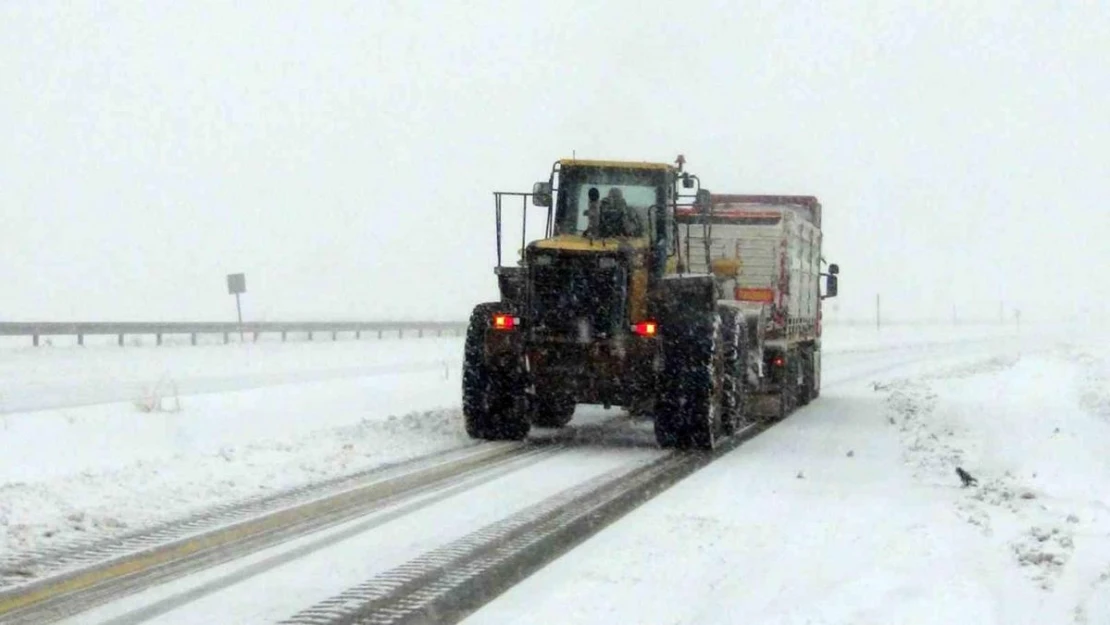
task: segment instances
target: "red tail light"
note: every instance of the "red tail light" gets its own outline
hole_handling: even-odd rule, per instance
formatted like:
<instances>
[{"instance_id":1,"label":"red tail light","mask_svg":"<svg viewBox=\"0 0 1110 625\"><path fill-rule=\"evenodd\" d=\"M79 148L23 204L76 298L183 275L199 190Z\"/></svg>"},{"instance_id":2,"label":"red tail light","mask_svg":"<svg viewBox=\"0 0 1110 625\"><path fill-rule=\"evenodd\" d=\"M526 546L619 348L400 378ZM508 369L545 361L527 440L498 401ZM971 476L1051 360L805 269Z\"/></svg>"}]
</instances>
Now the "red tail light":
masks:
<instances>
[{"instance_id":1,"label":"red tail light","mask_svg":"<svg viewBox=\"0 0 1110 625\"><path fill-rule=\"evenodd\" d=\"M776 357L772 360L772 364L775 366L780 367L784 366L785 362L784 358L780 356L777 357Z\"/></svg>"},{"instance_id":2,"label":"red tail light","mask_svg":"<svg viewBox=\"0 0 1110 625\"><path fill-rule=\"evenodd\" d=\"M493 315L493 328L499 330L513 330L517 323L516 318L508 314L499 314L501 313Z\"/></svg>"},{"instance_id":3,"label":"red tail light","mask_svg":"<svg viewBox=\"0 0 1110 625\"><path fill-rule=\"evenodd\" d=\"M638 335L650 337L656 335L658 331L658 324L654 321L644 321L633 325L633 332Z\"/></svg>"}]
</instances>

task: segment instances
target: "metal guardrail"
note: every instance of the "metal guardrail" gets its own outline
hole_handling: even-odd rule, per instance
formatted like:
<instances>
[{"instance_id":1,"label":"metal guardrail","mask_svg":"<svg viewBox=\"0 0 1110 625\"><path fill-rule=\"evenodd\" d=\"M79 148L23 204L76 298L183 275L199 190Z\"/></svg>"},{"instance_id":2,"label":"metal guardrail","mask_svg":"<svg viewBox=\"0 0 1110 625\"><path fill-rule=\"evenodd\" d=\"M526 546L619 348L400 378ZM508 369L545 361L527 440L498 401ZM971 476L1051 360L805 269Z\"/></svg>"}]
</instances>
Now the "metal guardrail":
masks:
<instances>
[{"instance_id":1,"label":"metal guardrail","mask_svg":"<svg viewBox=\"0 0 1110 625\"><path fill-rule=\"evenodd\" d=\"M124 345L124 337L130 335L153 335L160 346L165 335L190 335L192 345L197 345L197 335L223 334L225 344L230 342L231 334L250 335L256 342L261 334L280 334L284 342L290 333L305 333L310 341L317 333L331 333L333 341L338 338L339 333L353 333L358 340L365 333L376 334L378 338L395 333L400 337L414 333L419 337L451 335L462 336L467 324L455 322L246 322L241 324L229 322L0 322L0 336L31 336L34 345L39 346L41 336L76 336L79 345L84 345L84 336L117 336L119 345Z\"/></svg>"}]
</instances>

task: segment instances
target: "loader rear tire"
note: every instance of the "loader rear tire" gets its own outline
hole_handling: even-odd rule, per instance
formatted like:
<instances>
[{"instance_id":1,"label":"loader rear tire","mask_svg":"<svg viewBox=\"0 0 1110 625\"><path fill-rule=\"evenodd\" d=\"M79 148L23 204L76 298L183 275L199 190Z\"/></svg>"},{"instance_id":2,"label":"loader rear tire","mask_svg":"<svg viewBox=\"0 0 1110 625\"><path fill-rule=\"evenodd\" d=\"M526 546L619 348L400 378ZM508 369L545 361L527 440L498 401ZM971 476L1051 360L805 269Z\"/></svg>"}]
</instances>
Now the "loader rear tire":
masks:
<instances>
[{"instance_id":1,"label":"loader rear tire","mask_svg":"<svg viewBox=\"0 0 1110 625\"><path fill-rule=\"evenodd\" d=\"M493 315L504 308L495 302L477 305L470 318L464 348L464 361L462 381L462 398L465 427L468 435L472 438L487 440L522 440L528 435L529 423L520 407L522 396L522 386L519 382L519 373L510 365L492 363L487 359L485 345Z\"/></svg>"},{"instance_id":2,"label":"loader rear tire","mask_svg":"<svg viewBox=\"0 0 1110 625\"><path fill-rule=\"evenodd\" d=\"M733 307L721 307L720 312L722 321L724 358L724 370L721 377L722 391L722 434L727 437L733 435L744 421L746 405L745 398L744 372L746 361L745 330L746 326L742 314Z\"/></svg>"},{"instance_id":3,"label":"loader rear tire","mask_svg":"<svg viewBox=\"0 0 1110 625\"><path fill-rule=\"evenodd\" d=\"M532 425L547 428L562 428L566 426L572 421L576 405L572 396L554 393L543 393L538 396L536 405L531 416Z\"/></svg>"},{"instance_id":4,"label":"loader rear tire","mask_svg":"<svg viewBox=\"0 0 1110 625\"><path fill-rule=\"evenodd\" d=\"M658 444L664 448L693 448L707 450L715 448L723 431L723 408L721 379L724 371L724 341L720 314L692 313L680 318L664 320L662 324L663 370L660 379L660 396L654 423L655 434Z\"/></svg>"}]
</instances>

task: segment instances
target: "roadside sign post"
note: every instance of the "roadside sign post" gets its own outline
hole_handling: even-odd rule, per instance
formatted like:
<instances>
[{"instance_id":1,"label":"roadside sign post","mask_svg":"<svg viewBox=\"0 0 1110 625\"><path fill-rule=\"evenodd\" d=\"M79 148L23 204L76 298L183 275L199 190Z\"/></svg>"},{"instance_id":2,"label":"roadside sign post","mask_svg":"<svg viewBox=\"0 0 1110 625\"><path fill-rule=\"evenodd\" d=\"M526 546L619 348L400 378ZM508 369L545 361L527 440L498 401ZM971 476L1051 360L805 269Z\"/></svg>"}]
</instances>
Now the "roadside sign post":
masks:
<instances>
[{"instance_id":1,"label":"roadside sign post","mask_svg":"<svg viewBox=\"0 0 1110 625\"><path fill-rule=\"evenodd\" d=\"M227 275L227 281L229 294L235 295L237 312L241 343L244 339L242 327L242 317L240 295L246 292L245 278L245 274L241 273Z\"/></svg>"}]
</instances>

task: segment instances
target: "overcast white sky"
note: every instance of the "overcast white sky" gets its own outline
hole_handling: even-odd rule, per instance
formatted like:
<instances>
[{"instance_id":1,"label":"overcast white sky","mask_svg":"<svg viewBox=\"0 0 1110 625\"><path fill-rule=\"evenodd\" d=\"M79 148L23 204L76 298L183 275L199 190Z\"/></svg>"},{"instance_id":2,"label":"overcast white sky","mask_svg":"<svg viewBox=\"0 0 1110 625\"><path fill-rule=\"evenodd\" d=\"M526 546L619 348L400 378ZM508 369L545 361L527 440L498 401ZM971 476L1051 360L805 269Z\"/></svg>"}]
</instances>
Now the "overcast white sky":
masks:
<instances>
[{"instance_id":1,"label":"overcast white sky","mask_svg":"<svg viewBox=\"0 0 1110 625\"><path fill-rule=\"evenodd\" d=\"M954 301L963 315L997 316L999 301L1024 309L1026 319L1110 311L1110 207L1110 13L1105 2L806 2L399 2L57 2L9 0L0 5L0 247L0 319L221 319L235 315L224 274L247 272L247 318L391 318L464 319L473 303L495 298L492 190L528 190L562 156L671 161L680 152L712 191L815 194L825 205L826 256L843 267L838 316L869 316L879 291L889 316L949 318Z\"/></svg>"}]
</instances>

